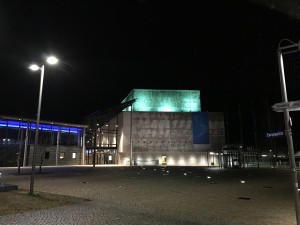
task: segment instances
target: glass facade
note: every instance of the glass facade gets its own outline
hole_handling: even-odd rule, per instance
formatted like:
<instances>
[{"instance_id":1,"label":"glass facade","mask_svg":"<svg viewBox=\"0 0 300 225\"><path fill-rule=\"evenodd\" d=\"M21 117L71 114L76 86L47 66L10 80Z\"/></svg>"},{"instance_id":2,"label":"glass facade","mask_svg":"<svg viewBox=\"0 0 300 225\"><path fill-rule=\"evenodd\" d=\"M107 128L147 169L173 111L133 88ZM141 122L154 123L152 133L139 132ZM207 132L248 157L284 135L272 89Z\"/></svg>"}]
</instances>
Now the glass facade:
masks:
<instances>
[{"instance_id":1,"label":"glass facade","mask_svg":"<svg viewBox=\"0 0 300 225\"><path fill-rule=\"evenodd\" d=\"M95 130L89 129L86 135L86 147L85 160L85 164L93 164L95 159L95 164L117 164L117 133L118 129L117 124L117 117L110 119L104 126L99 127ZM95 149L95 155L93 154Z\"/></svg>"},{"instance_id":2,"label":"glass facade","mask_svg":"<svg viewBox=\"0 0 300 225\"><path fill-rule=\"evenodd\" d=\"M83 128L63 126L54 125L50 124L40 123L39 126L39 141L38 139L39 144L50 145L57 145L57 132L59 131L61 135L60 140L60 145L78 145L78 134L81 134L83 132ZM33 144L36 127L36 123L30 122L26 122L14 120L5 120L1 119L0 122L0 145L9 144L18 144L20 141L20 133L26 132L27 127L29 132L29 144Z\"/></svg>"},{"instance_id":3,"label":"glass facade","mask_svg":"<svg viewBox=\"0 0 300 225\"><path fill-rule=\"evenodd\" d=\"M36 127L36 122L29 120L20 120L16 118L8 118L2 117L0 120L0 166L16 166L18 162L17 161L18 155L20 161L24 156L24 152L26 148L29 153L30 146L34 146ZM41 121L39 128L38 145L43 146L48 148L54 145L53 149L55 149L57 145L62 146L68 146L83 147L82 139L84 132L86 126L82 125L75 126L75 124L63 124L48 122ZM47 149L44 156L47 160L51 156Z\"/></svg>"}]
</instances>

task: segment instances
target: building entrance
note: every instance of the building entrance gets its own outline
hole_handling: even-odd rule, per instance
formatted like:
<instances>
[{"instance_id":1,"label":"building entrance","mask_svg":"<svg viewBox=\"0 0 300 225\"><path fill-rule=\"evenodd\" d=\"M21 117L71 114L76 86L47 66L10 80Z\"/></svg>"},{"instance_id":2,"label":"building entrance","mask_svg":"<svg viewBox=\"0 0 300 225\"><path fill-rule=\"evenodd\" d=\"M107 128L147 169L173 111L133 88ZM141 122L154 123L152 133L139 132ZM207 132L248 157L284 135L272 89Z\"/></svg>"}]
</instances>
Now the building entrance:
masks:
<instances>
[{"instance_id":1,"label":"building entrance","mask_svg":"<svg viewBox=\"0 0 300 225\"><path fill-rule=\"evenodd\" d=\"M97 150L96 151L95 159L95 163L96 165L113 164L117 164L117 154L115 149L99 149ZM88 165L92 165L93 163L93 156L94 151L92 150L88 150L86 154L86 164Z\"/></svg>"}]
</instances>

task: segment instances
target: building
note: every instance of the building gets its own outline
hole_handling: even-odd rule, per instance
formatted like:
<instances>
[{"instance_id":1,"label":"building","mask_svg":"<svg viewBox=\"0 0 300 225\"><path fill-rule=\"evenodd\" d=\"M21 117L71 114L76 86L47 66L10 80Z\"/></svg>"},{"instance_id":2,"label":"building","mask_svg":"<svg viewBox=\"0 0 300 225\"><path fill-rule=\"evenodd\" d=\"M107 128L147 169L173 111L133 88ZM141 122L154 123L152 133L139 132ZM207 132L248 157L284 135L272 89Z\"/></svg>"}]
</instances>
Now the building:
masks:
<instances>
[{"instance_id":1,"label":"building","mask_svg":"<svg viewBox=\"0 0 300 225\"><path fill-rule=\"evenodd\" d=\"M39 127L39 137L35 160L35 165L91 165L114 164L127 166L138 165L167 165L190 166L222 166L223 162L222 154L222 148L225 142L225 133L223 112L201 112L200 90L167 90L145 89L133 89L119 105L103 111L97 111L84 118L82 124L71 124L49 121L41 121ZM0 166L28 166L32 164L32 157L36 124L34 120L5 116L0 116Z\"/></svg>"},{"instance_id":2,"label":"building","mask_svg":"<svg viewBox=\"0 0 300 225\"><path fill-rule=\"evenodd\" d=\"M41 121L39 125L39 135L36 153L35 162L36 165L79 165L84 163L85 139L85 131L88 126L80 124L70 124L51 121ZM8 116L0 115L0 166L28 166L32 164L32 156L33 152L36 127L36 121L31 119L20 118Z\"/></svg>"},{"instance_id":3,"label":"building","mask_svg":"<svg viewBox=\"0 0 300 225\"><path fill-rule=\"evenodd\" d=\"M109 113L97 112L89 116L87 120L91 128L87 140L86 163L91 164L148 165L168 165L191 166L217 166L221 165L222 160L221 156L222 152L222 147L225 142L225 134L223 113L219 112L201 112L200 95L200 91L196 90L164 90L142 89L133 89L129 94L122 102L123 106L116 109L114 114L109 117Z\"/></svg>"}]
</instances>

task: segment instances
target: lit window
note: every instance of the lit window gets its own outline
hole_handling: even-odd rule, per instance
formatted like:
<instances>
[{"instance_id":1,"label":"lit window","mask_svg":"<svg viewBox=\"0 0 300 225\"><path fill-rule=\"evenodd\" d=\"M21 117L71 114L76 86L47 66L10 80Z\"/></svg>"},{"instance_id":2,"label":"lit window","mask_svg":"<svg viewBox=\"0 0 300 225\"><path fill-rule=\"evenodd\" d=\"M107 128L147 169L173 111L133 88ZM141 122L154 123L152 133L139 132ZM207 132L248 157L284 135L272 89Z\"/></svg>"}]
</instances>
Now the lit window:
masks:
<instances>
[{"instance_id":1,"label":"lit window","mask_svg":"<svg viewBox=\"0 0 300 225\"><path fill-rule=\"evenodd\" d=\"M65 152L61 152L60 155L60 159L64 159L65 155Z\"/></svg>"},{"instance_id":2,"label":"lit window","mask_svg":"<svg viewBox=\"0 0 300 225\"><path fill-rule=\"evenodd\" d=\"M76 159L76 153L72 153L72 159Z\"/></svg>"}]
</instances>

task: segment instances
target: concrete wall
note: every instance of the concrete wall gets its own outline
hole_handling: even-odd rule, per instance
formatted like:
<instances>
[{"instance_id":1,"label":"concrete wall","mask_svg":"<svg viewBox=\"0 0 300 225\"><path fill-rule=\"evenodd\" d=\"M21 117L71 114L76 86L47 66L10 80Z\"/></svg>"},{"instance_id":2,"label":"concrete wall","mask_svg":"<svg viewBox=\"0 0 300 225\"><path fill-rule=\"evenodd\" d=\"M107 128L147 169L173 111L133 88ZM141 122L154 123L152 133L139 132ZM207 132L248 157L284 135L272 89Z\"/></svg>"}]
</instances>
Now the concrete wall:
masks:
<instances>
[{"instance_id":1,"label":"concrete wall","mask_svg":"<svg viewBox=\"0 0 300 225\"><path fill-rule=\"evenodd\" d=\"M58 157L58 165L81 165L82 161L82 149L81 147L73 146L59 146ZM39 166L41 162L41 158L42 154L44 158L44 152L49 152L49 159L43 159L43 161L42 165L47 166L56 165L56 146L38 146L38 147L35 158L35 162L36 166ZM34 145L31 145L28 160L28 165L32 165L32 157L33 149ZM63 159L60 159L59 156L61 152L65 153ZM76 157L74 160L72 157L72 153L76 153Z\"/></svg>"},{"instance_id":2,"label":"concrete wall","mask_svg":"<svg viewBox=\"0 0 300 225\"><path fill-rule=\"evenodd\" d=\"M119 164L128 165L130 162L130 153L132 147L132 159L136 165L162 165L164 155L167 159L167 165L178 165L205 166L211 165L213 161L215 166L219 164L215 153L220 152L225 141L224 122L223 114L217 112L213 113L209 113L209 128L210 144L193 144L192 113L149 112L123 112L119 115L118 122L119 133L118 140ZM131 136L132 146L130 146L130 134ZM132 130L130 122L132 120ZM210 154L213 150L214 154Z\"/></svg>"}]
</instances>

